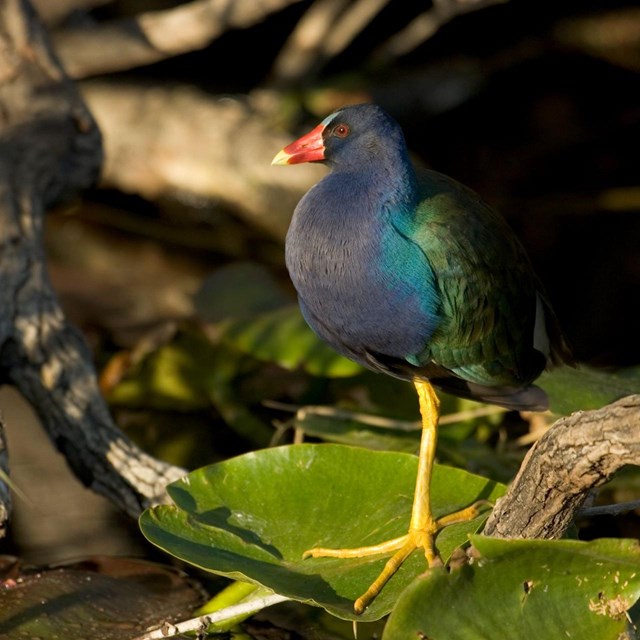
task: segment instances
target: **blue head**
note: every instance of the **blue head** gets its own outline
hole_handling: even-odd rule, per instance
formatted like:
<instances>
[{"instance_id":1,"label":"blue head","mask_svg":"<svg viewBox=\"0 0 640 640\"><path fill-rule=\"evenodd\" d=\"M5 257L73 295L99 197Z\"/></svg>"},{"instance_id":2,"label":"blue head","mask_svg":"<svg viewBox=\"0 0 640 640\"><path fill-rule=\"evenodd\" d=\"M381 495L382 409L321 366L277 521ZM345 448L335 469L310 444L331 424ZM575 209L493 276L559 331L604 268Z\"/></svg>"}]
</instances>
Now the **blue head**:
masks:
<instances>
[{"instance_id":1,"label":"blue head","mask_svg":"<svg viewBox=\"0 0 640 640\"><path fill-rule=\"evenodd\" d=\"M401 129L397 122L380 107L373 104L359 104L342 108L329 115L314 129L286 147L274 159L272 164L294 164L306 162L319 162L324 163L335 169L354 169L371 168L371 163L374 158L377 165L385 166L387 158L394 163L397 169L398 164L409 163L405 140Z\"/></svg>"}]
</instances>

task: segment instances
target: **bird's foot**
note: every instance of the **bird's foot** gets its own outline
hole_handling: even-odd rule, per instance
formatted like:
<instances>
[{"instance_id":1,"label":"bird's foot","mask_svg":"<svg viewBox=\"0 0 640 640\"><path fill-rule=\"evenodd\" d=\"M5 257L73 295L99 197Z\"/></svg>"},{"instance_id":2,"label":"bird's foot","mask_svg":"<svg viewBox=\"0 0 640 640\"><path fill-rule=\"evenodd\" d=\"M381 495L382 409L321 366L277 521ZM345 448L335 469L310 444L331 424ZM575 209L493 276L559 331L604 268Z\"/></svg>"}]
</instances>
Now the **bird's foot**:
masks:
<instances>
[{"instance_id":1,"label":"bird's foot","mask_svg":"<svg viewBox=\"0 0 640 640\"><path fill-rule=\"evenodd\" d=\"M443 565L435 546L435 540L438 533L447 526L457 523L471 520L479 515L481 506L491 504L485 500L479 500L463 510L458 511L436 519L430 518L418 528L411 528L406 535L374 545L355 548L342 549L315 547L304 552L303 557L307 558L311 557L356 558L384 554L393 553L381 572L364 594L354 602L354 612L359 615L367 608L406 559L417 549L423 549L429 568Z\"/></svg>"}]
</instances>

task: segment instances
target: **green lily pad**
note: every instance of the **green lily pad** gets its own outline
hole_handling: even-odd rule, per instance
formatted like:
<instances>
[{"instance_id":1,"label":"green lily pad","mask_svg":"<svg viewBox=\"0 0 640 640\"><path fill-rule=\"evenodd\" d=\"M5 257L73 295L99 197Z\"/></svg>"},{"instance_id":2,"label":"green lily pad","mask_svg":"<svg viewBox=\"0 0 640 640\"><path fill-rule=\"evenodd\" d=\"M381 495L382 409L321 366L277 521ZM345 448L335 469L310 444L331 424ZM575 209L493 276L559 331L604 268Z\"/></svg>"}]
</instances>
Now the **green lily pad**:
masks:
<instances>
[{"instance_id":1,"label":"green lily pad","mask_svg":"<svg viewBox=\"0 0 640 640\"><path fill-rule=\"evenodd\" d=\"M385 628L383 640L396 640L400 638L428 638L432 640L483 640L491 637L506 640L545 640L559 638L578 638L582 640L617 640L628 626L627 611L640 596L640 546L636 540L604 539L587 542L571 540L544 541L540 540L502 540L472 535L472 542L482 556L479 561L451 573L436 568L418 577L402 595Z\"/></svg>"},{"instance_id":2,"label":"green lily pad","mask_svg":"<svg viewBox=\"0 0 640 640\"><path fill-rule=\"evenodd\" d=\"M402 590L426 567L423 553L415 552L404 564L365 613L357 618L352 611L353 601L365 591L385 564L387 556L347 559L301 559L304 551L314 546L353 547L373 544L405 534L408 528L417 468L417 457L409 454L374 451L332 444L282 446L251 453L194 471L167 488L176 505L155 507L144 512L139 523L144 534L154 544L182 560L221 575L262 585L279 594L323 608L344 619L376 620L390 612ZM432 483L433 509L436 516L460 509L479 499L495 500L504 493L504 486L455 468L436 466ZM481 516L472 521L453 525L441 532L436 543L445 562L455 548L465 543L469 534L478 530L485 518Z\"/></svg>"}]
</instances>

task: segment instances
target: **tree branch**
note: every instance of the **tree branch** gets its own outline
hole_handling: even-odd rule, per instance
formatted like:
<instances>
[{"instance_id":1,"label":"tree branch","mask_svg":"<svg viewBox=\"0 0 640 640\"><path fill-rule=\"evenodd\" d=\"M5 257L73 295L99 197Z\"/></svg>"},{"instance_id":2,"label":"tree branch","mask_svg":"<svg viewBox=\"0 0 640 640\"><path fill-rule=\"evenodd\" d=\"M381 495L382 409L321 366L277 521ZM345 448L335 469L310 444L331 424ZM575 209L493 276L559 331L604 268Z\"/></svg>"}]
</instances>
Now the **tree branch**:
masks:
<instances>
[{"instance_id":1,"label":"tree branch","mask_svg":"<svg viewBox=\"0 0 640 640\"><path fill-rule=\"evenodd\" d=\"M9 475L8 456L6 445L4 422L0 414L0 539L5 538L7 531L7 527L11 514L12 507L10 486L8 482Z\"/></svg>"},{"instance_id":2,"label":"tree branch","mask_svg":"<svg viewBox=\"0 0 640 640\"><path fill-rule=\"evenodd\" d=\"M86 12L99 6L109 4L115 0L33 0L33 3L43 23L50 28L62 22L73 14L74 19L78 15L84 16Z\"/></svg>"},{"instance_id":3,"label":"tree branch","mask_svg":"<svg viewBox=\"0 0 640 640\"><path fill-rule=\"evenodd\" d=\"M376 52L376 56L380 59L392 59L409 53L427 41L445 25L459 15L480 10L493 5L507 2L509 0L434 0L433 5L429 10L419 15L404 28L386 41Z\"/></svg>"},{"instance_id":4,"label":"tree branch","mask_svg":"<svg viewBox=\"0 0 640 640\"><path fill-rule=\"evenodd\" d=\"M507 494L498 501L484 528L484 534L505 538L559 538L565 533L591 491L607 482L616 471L627 464L640 465L640 395L632 395L617 401L599 410L579 412L559 420L529 451Z\"/></svg>"},{"instance_id":5,"label":"tree branch","mask_svg":"<svg viewBox=\"0 0 640 640\"><path fill-rule=\"evenodd\" d=\"M221 100L189 87L148 87L126 86L96 80L83 83L82 92L104 135L106 160L103 172L104 184L153 200L162 196L175 197L190 194L222 205L250 224L265 230L274 237L283 240L294 208L301 197L326 172L325 168L306 164L286 172L270 164L276 152L292 139L291 134L280 130L247 101L229 99Z\"/></svg>"},{"instance_id":6,"label":"tree branch","mask_svg":"<svg viewBox=\"0 0 640 640\"><path fill-rule=\"evenodd\" d=\"M164 498L164 485L184 472L144 454L114 424L98 388L91 353L79 332L67 323L48 278L43 247L43 221L45 208L64 196L95 182L102 161L100 132L76 90L68 80L51 51L46 35L26 0L7 0L0 4L0 198L0 290L4 293L0 320L0 379L15 385L36 410L47 432L79 478L92 489L108 497L119 507L134 516L149 504Z\"/></svg>"},{"instance_id":7,"label":"tree branch","mask_svg":"<svg viewBox=\"0 0 640 640\"><path fill-rule=\"evenodd\" d=\"M71 77L84 78L98 74L124 70L154 63L174 56L203 48L228 30L247 28L262 21L271 14L301 0L263 0L259 3L252 0L195 0L167 10L143 13L135 17L96 25L91 28L85 25L77 29L65 29L53 34L55 47Z\"/></svg>"}]
</instances>

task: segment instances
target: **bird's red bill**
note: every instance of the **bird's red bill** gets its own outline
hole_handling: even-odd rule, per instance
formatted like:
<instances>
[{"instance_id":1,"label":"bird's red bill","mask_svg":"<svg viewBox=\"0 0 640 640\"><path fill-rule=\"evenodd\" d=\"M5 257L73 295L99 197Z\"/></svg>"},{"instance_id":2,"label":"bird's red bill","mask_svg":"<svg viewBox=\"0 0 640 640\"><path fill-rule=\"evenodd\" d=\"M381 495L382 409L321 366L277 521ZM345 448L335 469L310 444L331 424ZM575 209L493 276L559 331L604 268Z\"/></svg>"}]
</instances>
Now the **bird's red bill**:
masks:
<instances>
[{"instance_id":1,"label":"bird's red bill","mask_svg":"<svg viewBox=\"0 0 640 640\"><path fill-rule=\"evenodd\" d=\"M295 164L309 162L320 161L325 159L324 153L325 149L322 135L325 128L325 124L320 124L311 131L282 149L273 159L272 165L276 165Z\"/></svg>"}]
</instances>

